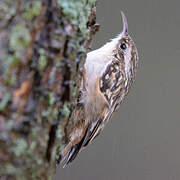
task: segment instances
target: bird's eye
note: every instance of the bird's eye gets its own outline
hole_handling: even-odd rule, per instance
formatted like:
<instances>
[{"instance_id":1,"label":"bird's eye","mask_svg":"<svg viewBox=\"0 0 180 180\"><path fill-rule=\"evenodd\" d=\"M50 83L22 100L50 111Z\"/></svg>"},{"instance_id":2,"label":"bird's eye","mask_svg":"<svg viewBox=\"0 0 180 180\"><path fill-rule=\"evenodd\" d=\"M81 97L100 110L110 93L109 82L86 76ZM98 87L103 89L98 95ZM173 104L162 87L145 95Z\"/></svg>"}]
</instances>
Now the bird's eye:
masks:
<instances>
[{"instance_id":1,"label":"bird's eye","mask_svg":"<svg viewBox=\"0 0 180 180\"><path fill-rule=\"evenodd\" d=\"M120 47L122 50L126 50L127 47L125 43L122 43L120 46Z\"/></svg>"}]
</instances>

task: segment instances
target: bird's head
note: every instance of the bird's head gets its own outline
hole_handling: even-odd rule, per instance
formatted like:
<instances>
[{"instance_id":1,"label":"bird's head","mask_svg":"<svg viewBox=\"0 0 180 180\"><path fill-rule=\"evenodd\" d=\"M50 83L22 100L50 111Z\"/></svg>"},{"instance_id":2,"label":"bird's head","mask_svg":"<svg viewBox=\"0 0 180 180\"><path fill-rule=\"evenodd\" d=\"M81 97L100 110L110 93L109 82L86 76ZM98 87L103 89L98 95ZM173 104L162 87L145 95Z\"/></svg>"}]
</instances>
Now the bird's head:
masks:
<instances>
[{"instance_id":1,"label":"bird's head","mask_svg":"<svg viewBox=\"0 0 180 180\"><path fill-rule=\"evenodd\" d=\"M130 36L128 32L128 25L126 17L123 12L121 12L123 24L123 29L121 33L114 39L113 38L112 42L115 43L115 47L113 51L113 56L118 59L121 63L125 73L126 79L130 80L130 84L133 79L134 81L134 78L136 71L138 63L138 53L134 42Z\"/></svg>"}]
</instances>

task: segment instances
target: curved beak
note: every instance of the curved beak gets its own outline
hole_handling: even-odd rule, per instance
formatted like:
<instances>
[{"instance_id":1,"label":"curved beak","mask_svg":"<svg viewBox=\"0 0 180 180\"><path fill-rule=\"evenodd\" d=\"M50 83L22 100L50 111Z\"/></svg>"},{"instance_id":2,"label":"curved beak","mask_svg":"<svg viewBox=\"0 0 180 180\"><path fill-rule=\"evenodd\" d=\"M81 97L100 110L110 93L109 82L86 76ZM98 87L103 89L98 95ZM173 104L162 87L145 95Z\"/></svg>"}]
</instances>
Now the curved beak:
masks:
<instances>
[{"instance_id":1,"label":"curved beak","mask_svg":"<svg viewBox=\"0 0 180 180\"><path fill-rule=\"evenodd\" d=\"M123 29L122 33L128 35L128 26L127 19L124 13L121 11L122 18L123 24Z\"/></svg>"}]
</instances>

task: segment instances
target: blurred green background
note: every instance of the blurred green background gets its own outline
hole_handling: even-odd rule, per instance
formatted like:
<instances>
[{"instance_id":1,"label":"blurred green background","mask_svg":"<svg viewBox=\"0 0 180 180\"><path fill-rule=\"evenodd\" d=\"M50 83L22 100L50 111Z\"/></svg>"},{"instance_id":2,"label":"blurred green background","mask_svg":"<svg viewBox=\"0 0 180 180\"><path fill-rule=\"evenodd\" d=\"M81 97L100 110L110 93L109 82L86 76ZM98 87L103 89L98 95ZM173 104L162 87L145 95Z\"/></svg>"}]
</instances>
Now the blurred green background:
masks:
<instances>
[{"instance_id":1,"label":"blurred green background","mask_svg":"<svg viewBox=\"0 0 180 180\"><path fill-rule=\"evenodd\" d=\"M129 26L129 32L135 42L139 52L139 68L134 86L131 90L129 95L124 102L119 110L113 117L99 137L87 148L81 152L75 161L66 168L59 167L54 179L67 180L139 180L180 180L180 84L180 13L179 9L180 5L180 1L173 1L153 0L149 1L139 0L99 0L97 7L97 21L101 26L100 30L96 35L93 42L93 49L96 49L118 34L122 29L122 22L120 12L122 9L127 17Z\"/></svg>"}]
</instances>

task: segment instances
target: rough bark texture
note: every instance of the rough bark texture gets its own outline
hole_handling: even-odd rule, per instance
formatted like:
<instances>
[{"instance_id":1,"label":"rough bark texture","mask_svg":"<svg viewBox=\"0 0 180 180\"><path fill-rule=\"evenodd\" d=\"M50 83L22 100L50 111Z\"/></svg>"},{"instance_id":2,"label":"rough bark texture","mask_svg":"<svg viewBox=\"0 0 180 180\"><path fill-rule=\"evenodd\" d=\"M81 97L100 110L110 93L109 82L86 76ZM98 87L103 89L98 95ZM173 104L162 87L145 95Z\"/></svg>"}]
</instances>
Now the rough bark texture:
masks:
<instances>
[{"instance_id":1,"label":"rough bark texture","mask_svg":"<svg viewBox=\"0 0 180 180\"><path fill-rule=\"evenodd\" d=\"M57 152L62 148L65 142L65 136L64 129L72 112L74 100L77 95L81 75L80 71L82 67L91 38L92 34L96 32L95 19L95 0L18 0L14 1L10 0L0 0L0 179L50 179L55 169L55 164L57 156Z\"/></svg>"}]
</instances>

